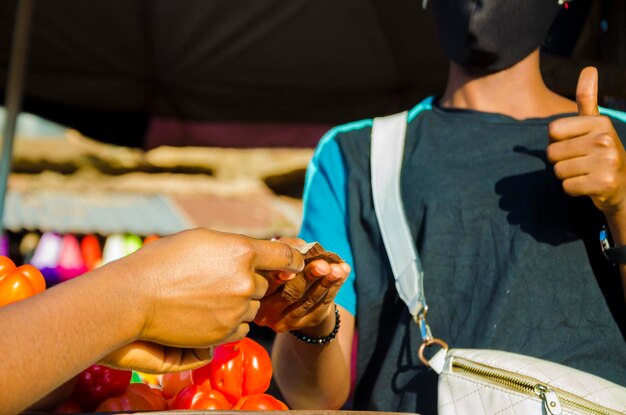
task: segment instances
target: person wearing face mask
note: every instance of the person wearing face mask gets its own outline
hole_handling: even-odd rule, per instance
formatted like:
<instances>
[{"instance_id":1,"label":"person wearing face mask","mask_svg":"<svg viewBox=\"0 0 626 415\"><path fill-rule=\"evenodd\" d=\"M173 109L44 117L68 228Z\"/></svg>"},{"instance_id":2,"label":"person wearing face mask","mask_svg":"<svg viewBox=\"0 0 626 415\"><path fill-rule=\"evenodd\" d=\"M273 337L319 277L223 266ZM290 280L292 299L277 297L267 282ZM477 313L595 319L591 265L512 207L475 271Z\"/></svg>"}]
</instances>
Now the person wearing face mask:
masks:
<instances>
[{"instance_id":1,"label":"person wearing face mask","mask_svg":"<svg viewBox=\"0 0 626 415\"><path fill-rule=\"evenodd\" d=\"M486 0L432 0L441 43L451 63L447 86L441 95L424 100L409 111L401 179L401 193L412 236L422 262L431 330L454 347L504 350L554 361L626 386L626 306L626 269L621 255L626 244L626 156L622 142L626 137L626 114L597 106L597 70L587 67L581 72L575 102L548 90L539 70L539 48L561 6L553 0ZM272 353L276 380L291 408L342 408L354 387L353 409L435 414L437 410L437 375L416 359L421 337L403 302L399 300L373 207L370 174L370 139L372 120L364 120L334 128L321 140L307 173L301 239L319 241L325 248L339 254L354 270L336 297L341 325L331 314L318 326L299 331L311 339L322 339L338 327L336 341L320 345L301 342L289 333L278 334ZM597 240L603 225L612 233L613 255L605 258ZM351 361L356 360L356 379L351 382ZM353 346L357 326L358 342Z\"/></svg>"}]
</instances>

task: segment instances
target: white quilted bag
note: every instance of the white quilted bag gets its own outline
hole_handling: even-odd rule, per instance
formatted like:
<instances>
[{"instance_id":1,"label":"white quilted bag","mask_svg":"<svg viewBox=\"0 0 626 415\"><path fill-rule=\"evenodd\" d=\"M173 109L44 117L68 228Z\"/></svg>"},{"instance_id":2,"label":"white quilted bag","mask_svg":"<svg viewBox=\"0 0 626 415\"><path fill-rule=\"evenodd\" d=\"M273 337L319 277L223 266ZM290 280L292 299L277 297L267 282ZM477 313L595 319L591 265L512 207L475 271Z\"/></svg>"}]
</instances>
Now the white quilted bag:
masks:
<instances>
[{"instance_id":1,"label":"white quilted bag","mask_svg":"<svg viewBox=\"0 0 626 415\"><path fill-rule=\"evenodd\" d=\"M543 414L558 415L609 414L613 415L626 414L626 389L596 376L561 365L543 360L521 355L499 351L470 349L451 349L446 353L442 350L430 361L432 369L440 372L438 387L438 414L443 415L478 415L491 414L510 415ZM442 366L437 367L436 359L440 359L445 354Z\"/></svg>"},{"instance_id":2,"label":"white quilted bag","mask_svg":"<svg viewBox=\"0 0 626 415\"><path fill-rule=\"evenodd\" d=\"M494 350L448 349L446 342L433 338L426 320L427 306L423 288L423 271L406 221L400 193L400 170L402 165L407 116L405 112L375 119L372 129L371 158L371 179L374 206L382 237L394 276L396 288L400 297L407 305L419 327L423 341L419 356L423 363L439 373L438 396L438 411L440 415L607 415L626 414L626 388L587 373L554 363L526 356ZM442 347L429 361L423 357L424 348L433 345Z\"/></svg>"}]
</instances>

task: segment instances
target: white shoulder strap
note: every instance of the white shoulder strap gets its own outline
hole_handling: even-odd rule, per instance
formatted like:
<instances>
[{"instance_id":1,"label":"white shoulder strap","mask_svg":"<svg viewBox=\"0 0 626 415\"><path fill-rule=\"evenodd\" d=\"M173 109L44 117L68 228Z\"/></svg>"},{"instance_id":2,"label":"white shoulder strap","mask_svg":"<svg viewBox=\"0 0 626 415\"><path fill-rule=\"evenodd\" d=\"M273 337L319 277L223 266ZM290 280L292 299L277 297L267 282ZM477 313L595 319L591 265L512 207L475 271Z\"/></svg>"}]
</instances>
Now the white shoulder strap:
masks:
<instances>
[{"instance_id":1,"label":"white shoulder strap","mask_svg":"<svg viewBox=\"0 0 626 415\"><path fill-rule=\"evenodd\" d=\"M427 310L423 287L423 273L421 263L412 238L405 215L400 190L400 176L402 165L407 124L407 111L393 115L374 119L371 136L371 178L373 199L376 216L386 250L394 276L396 288L400 297L407 305L411 314L415 317Z\"/></svg>"}]
</instances>

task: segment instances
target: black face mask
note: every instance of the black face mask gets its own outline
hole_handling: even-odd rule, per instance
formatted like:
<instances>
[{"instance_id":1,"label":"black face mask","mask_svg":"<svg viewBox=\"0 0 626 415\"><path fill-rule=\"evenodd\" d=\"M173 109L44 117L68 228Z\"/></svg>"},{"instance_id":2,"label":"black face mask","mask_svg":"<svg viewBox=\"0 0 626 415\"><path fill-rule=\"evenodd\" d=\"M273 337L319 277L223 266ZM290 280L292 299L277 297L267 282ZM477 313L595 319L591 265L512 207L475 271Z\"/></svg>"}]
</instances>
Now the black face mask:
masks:
<instances>
[{"instance_id":1,"label":"black face mask","mask_svg":"<svg viewBox=\"0 0 626 415\"><path fill-rule=\"evenodd\" d=\"M527 56L541 45L553 21L560 9L557 0L432 0L433 6L438 25L439 37L446 55L453 61L473 72L486 73L498 71L512 66Z\"/></svg>"}]
</instances>

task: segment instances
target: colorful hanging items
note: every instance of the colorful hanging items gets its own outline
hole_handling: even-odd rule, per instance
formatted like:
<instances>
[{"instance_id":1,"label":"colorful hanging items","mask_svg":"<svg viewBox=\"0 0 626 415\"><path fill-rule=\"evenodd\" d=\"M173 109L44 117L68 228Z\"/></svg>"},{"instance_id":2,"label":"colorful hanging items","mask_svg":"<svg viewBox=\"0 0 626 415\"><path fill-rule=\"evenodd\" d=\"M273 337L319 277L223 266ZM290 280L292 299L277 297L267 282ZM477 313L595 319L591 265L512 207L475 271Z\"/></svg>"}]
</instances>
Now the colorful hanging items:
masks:
<instances>
[{"instance_id":1,"label":"colorful hanging items","mask_svg":"<svg viewBox=\"0 0 626 415\"><path fill-rule=\"evenodd\" d=\"M87 272L87 268L84 261L80 250L80 246L77 237L71 234L68 234L63 236L61 244L61 250L58 265L58 272L60 281L66 281L74 278Z\"/></svg>"},{"instance_id":2,"label":"colorful hanging items","mask_svg":"<svg viewBox=\"0 0 626 415\"><path fill-rule=\"evenodd\" d=\"M125 237L120 234L113 234L108 237L105 242L103 250L102 261L102 265L106 264L113 261L123 257L126 255L126 246Z\"/></svg>"},{"instance_id":3,"label":"colorful hanging items","mask_svg":"<svg viewBox=\"0 0 626 415\"><path fill-rule=\"evenodd\" d=\"M58 265L61 249L61 245L62 239L60 235L52 232L45 232L42 236L31 260L31 264L40 270L44 277L48 287L52 286L60 282L60 279L58 271Z\"/></svg>"},{"instance_id":4,"label":"colorful hanging items","mask_svg":"<svg viewBox=\"0 0 626 415\"><path fill-rule=\"evenodd\" d=\"M40 240L40 235L34 232L30 232L25 235L20 242L19 247L19 252L22 258L22 263L30 263Z\"/></svg>"},{"instance_id":5,"label":"colorful hanging items","mask_svg":"<svg viewBox=\"0 0 626 415\"><path fill-rule=\"evenodd\" d=\"M0 255L3 256L9 257L10 246L9 245L9 240L8 235L4 234L0 235Z\"/></svg>"},{"instance_id":6,"label":"colorful hanging items","mask_svg":"<svg viewBox=\"0 0 626 415\"><path fill-rule=\"evenodd\" d=\"M139 236L131 234L125 236L124 240L125 246L125 255L128 255L136 251L141 248L143 244L142 240Z\"/></svg>"},{"instance_id":7,"label":"colorful hanging items","mask_svg":"<svg viewBox=\"0 0 626 415\"><path fill-rule=\"evenodd\" d=\"M90 271L98 267L102 260L102 250L97 236L93 235L86 235L81 241L80 247L82 256L86 267L88 271Z\"/></svg>"}]
</instances>

